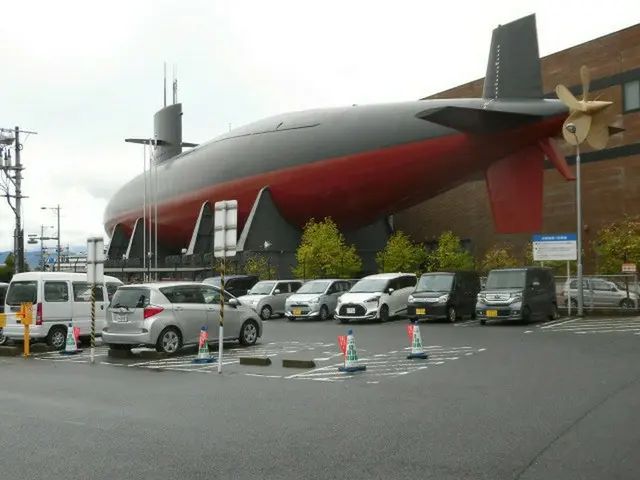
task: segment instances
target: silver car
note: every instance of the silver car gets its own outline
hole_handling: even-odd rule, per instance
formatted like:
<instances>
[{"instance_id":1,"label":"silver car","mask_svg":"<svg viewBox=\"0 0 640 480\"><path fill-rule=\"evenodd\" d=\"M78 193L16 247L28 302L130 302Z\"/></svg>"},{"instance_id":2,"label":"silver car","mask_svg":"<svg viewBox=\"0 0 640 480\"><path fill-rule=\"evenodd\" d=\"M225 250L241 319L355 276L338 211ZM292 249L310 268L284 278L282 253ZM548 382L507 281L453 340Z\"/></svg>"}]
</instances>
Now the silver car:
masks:
<instances>
[{"instance_id":1,"label":"silver car","mask_svg":"<svg viewBox=\"0 0 640 480\"><path fill-rule=\"evenodd\" d=\"M352 285L348 280L336 279L320 279L307 282L294 294L287 299L285 303L285 316L292 321L298 318L318 318L323 321L331 317L335 312L338 300L338 298L350 289Z\"/></svg>"},{"instance_id":2,"label":"silver car","mask_svg":"<svg viewBox=\"0 0 640 480\"><path fill-rule=\"evenodd\" d=\"M102 333L102 339L113 349L129 349L141 346L151 347L168 354L174 354L184 346L192 344L198 344L201 328L207 327L209 342L218 341L220 313L220 289L214 286L193 282L164 282L122 286L114 294L107 310L106 326ZM224 340L237 340L244 345L253 345L262 334L262 321L251 308L243 305L233 296L224 291L225 299L224 322Z\"/></svg>"},{"instance_id":3,"label":"silver car","mask_svg":"<svg viewBox=\"0 0 640 480\"><path fill-rule=\"evenodd\" d=\"M275 315L284 315L286 299L297 291L302 286L303 282L296 280L273 280L271 281L261 281L255 284L247 294L237 299L243 304L248 305L258 313L264 321Z\"/></svg>"},{"instance_id":4,"label":"silver car","mask_svg":"<svg viewBox=\"0 0 640 480\"><path fill-rule=\"evenodd\" d=\"M610 308L637 309L639 305L639 296L633 284L629 284L629 294L627 297L627 288L623 282L609 280L605 278L585 277L583 280L583 301L585 306L589 308ZM568 307L569 298L571 302L572 308L577 308L578 284L576 279L572 279L570 283L566 280L563 291L564 303Z\"/></svg>"}]
</instances>

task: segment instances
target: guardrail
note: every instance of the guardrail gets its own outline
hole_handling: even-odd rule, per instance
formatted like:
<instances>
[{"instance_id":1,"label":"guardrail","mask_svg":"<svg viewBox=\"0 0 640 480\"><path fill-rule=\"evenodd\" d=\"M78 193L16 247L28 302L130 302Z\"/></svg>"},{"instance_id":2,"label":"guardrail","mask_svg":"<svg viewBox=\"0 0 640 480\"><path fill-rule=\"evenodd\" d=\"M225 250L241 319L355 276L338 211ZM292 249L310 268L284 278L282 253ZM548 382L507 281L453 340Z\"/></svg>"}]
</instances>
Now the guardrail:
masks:
<instances>
[{"instance_id":1,"label":"guardrail","mask_svg":"<svg viewBox=\"0 0 640 480\"><path fill-rule=\"evenodd\" d=\"M19 311L14 313L6 313L0 314L0 331L6 327L7 321L13 320L14 321L19 321L24 327L24 347L23 356L30 356L30 326L33 325L33 303L22 303Z\"/></svg>"}]
</instances>

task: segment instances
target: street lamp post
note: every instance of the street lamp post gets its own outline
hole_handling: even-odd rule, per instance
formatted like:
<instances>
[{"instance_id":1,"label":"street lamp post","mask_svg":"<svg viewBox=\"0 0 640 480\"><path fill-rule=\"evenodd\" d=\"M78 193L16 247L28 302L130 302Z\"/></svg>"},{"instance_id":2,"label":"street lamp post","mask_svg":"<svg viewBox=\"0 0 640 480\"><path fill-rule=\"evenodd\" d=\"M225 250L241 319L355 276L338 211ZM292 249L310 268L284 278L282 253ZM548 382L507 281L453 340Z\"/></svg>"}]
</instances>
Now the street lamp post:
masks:
<instances>
[{"instance_id":1,"label":"street lamp post","mask_svg":"<svg viewBox=\"0 0 640 480\"><path fill-rule=\"evenodd\" d=\"M576 134L577 129L573 123L569 123L566 127L566 130L573 135L576 141L576 199L577 233L577 271L578 293L578 316L583 316L583 274L582 251L582 212L581 189L581 167L580 150L578 138Z\"/></svg>"},{"instance_id":2,"label":"street lamp post","mask_svg":"<svg viewBox=\"0 0 640 480\"><path fill-rule=\"evenodd\" d=\"M61 243L60 220L60 206L59 204L55 207L41 207L42 210L52 210L56 212L57 218L57 270L61 272Z\"/></svg>"}]
</instances>

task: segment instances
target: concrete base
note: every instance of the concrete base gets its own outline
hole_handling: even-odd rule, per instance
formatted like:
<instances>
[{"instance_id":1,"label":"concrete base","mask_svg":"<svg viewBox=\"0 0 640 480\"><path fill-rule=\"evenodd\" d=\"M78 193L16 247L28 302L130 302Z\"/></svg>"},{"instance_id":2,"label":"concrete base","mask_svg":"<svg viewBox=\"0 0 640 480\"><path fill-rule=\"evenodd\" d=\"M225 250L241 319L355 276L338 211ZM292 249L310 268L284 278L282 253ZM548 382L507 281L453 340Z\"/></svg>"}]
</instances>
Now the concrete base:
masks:
<instances>
[{"instance_id":1,"label":"concrete base","mask_svg":"<svg viewBox=\"0 0 640 480\"><path fill-rule=\"evenodd\" d=\"M162 359L167 358L168 355L166 353L154 351L152 350L144 350L137 353L140 358L147 359Z\"/></svg>"},{"instance_id":2,"label":"concrete base","mask_svg":"<svg viewBox=\"0 0 640 480\"><path fill-rule=\"evenodd\" d=\"M238 362L242 365L264 366L268 366L272 364L271 359L267 357L240 357Z\"/></svg>"},{"instance_id":3,"label":"concrete base","mask_svg":"<svg viewBox=\"0 0 640 480\"><path fill-rule=\"evenodd\" d=\"M344 373L352 374L353 373L360 373L366 371L366 366L364 365L357 365L359 366L351 367L339 366L338 369L339 372Z\"/></svg>"},{"instance_id":4,"label":"concrete base","mask_svg":"<svg viewBox=\"0 0 640 480\"><path fill-rule=\"evenodd\" d=\"M308 369L316 367L316 363L312 360L305 360L287 359L283 359L282 364L283 368L304 368Z\"/></svg>"},{"instance_id":5,"label":"concrete base","mask_svg":"<svg viewBox=\"0 0 640 480\"><path fill-rule=\"evenodd\" d=\"M212 357L207 357L209 358L196 358L192 360L192 363L195 364L208 364L216 362L216 358Z\"/></svg>"},{"instance_id":6,"label":"concrete base","mask_svg":"<svg viewBox=\"0 0 640 480\"><path fill-rule=\"evenodd\" d=\"M61 355L70 356L79 354L83 352L83 350L82 349L78 349L74 351L69 351L63 350L58 353Z\"/></svg>"},{"instance_id":7,"label":"concrete base","mask_svg":"<svg viewBox=\"0 0 640 480\"><path fill-rule=\"evenodd\" d=\"M412 353L407 356L407 359L428 359L428 355L426 353L422 352L420 353Z\"/></svg>"},{"instance_id":8,"label":"concrete base","mask_svg":"<svg viewBox=\"0 0 640 480\"><path fill-rule=\"evenodd\" d=\"M135 354L129 350L121 350L109 349L106 355L110 358L121 358L119 359L128 358L135 358Z\"/></svg>"},{"instance_id":9,"label":"concrete base","mask_svg":"<svg viewBox=\"0 0 640 480\"><path fill-rule=\"evenodd\" d=\"M19 356L24 352L21 348L13 346L0 346L0 357L14 357Z\"/></svg>"}]
</instances>

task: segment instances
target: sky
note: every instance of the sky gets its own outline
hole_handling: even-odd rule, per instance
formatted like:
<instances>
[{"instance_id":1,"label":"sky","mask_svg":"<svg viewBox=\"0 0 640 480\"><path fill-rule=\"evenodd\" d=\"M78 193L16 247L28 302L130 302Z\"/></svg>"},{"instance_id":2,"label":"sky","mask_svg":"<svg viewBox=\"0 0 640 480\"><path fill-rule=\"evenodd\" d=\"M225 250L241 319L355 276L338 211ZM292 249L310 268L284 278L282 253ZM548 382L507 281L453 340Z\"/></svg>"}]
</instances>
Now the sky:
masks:
<instances>
[{"instance_id":1,"label":"sky","mask_svg":"<svg viewBox=\"0 0 640 480\"><path fill-rule=\"evenodd\" d=\"M543 56L635 24L640 17L640 2L629 0L616 1L616 8L602 8L602 1L561 2L546 0L502 0L431 2L421 0L369 1L201 0L112 0L108 2L24 0L17 2L2 1L4 44L2 86L0 93L0 126L38 132L23 139L23 215L24 235L57 225L55 212L40 208L61 205L61 244L85 245L88 236L104 235L103 213L110 196L143 169L143 146L123 143L126 137L151 137L154 113L163 106L163 62L168 64L169 104L173 64L178 72L178 100L183 103L183 141L200 143L255 120L289 111L332 106L414 100L484 76L492 30L498 25L536 12L540 51ZM0 198L0 250L12 249L14 221L12 209ZM44 231L55 236L55 227Z\"/></svg>"}]
</instances>

